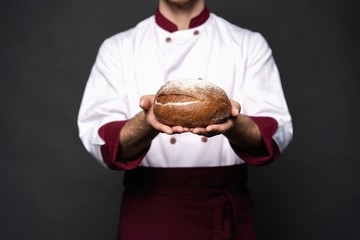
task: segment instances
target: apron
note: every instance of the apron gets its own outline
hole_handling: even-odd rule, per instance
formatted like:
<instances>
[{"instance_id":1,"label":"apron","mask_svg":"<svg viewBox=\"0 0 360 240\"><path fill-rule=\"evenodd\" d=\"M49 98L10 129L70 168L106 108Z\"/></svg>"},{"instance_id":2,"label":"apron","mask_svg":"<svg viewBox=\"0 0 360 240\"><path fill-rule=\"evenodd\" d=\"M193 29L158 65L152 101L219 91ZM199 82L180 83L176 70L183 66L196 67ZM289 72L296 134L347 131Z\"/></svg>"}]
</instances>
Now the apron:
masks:
<instances>
[{"instance_id":1,"label":"apron","mask_svg":"<svg viewBox=\"0 0 360 240\"><path fill-rule=\"evenodd\" d=\"M157 168L141 167L125 172L124 179L124 189L118 232L118 240L255 240L252 205L250 194L246 187L247 175L247 169L245 163L240 165L219 167L173 168Z\"/></svg>"}]
</instances>

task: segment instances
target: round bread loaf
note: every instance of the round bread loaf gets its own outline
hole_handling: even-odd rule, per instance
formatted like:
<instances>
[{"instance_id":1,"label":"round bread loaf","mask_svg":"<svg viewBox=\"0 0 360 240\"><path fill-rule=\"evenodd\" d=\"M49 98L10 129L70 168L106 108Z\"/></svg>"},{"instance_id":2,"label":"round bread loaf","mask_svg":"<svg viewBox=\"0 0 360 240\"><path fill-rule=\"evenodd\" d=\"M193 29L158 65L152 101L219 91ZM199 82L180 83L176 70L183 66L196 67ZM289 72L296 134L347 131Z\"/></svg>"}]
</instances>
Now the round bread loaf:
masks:
<instances>
[{"instance_id":1,"label":"round bread loaf","mask_svg":"<svg viewBox=\"0 0 360 240\"><path fill-rule=\"evenodd\" d=\"M227 120L230 116L231 104L227 95L223 89L207 81L195 79L183 79L185 80L169 81L159 89L155 97L153 108L154 114L158 121L164 124L171 126L196 127L205 127L211 124L221 123Z\"/></svg>"}]
</instances>

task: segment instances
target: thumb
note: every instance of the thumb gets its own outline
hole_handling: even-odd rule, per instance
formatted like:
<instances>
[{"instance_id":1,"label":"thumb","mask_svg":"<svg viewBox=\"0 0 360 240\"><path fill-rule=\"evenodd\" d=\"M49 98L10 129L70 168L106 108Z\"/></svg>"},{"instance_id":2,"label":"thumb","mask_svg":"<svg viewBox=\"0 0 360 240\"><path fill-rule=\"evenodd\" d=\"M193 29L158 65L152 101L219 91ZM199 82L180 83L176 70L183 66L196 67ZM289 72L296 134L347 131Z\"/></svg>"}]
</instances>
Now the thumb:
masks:
<instances>
[{"instance_id":1,"label":"thumb","mask_svg":"<svg viewBox=\"0 0 360 240\"><path fill-rule=\"evenodd\" d=\"M232 104L231 111L231 115L232 117L236 117L240 112L241 111L241 107L239 103L235 101L231 100L231 106Z\"/></svg>"},{"instance_id":2,"label":"thumb","mask_svg":"<svg viewBox=\"0 0 360 240\"><path fill-rule=\"evenodd\" d=\"M149 110L151 108L154 97L150 95L145 95L141 97L139 105L143 110Z\"/></svg>"}]
</instances>

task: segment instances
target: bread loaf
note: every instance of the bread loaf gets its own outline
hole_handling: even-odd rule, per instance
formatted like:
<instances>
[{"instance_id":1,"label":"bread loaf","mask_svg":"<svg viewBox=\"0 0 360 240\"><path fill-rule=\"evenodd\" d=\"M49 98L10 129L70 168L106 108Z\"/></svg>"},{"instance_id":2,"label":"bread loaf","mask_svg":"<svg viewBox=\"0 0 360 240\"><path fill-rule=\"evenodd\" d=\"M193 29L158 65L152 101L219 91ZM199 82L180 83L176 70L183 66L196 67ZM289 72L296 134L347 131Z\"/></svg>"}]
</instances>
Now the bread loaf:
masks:
<instances>
[{"instance_id":1,"label":"bread loaf","mask_svg":"<svg viewBox=\"0 0 360 240\"><path fill-rule=\"evenodd\" d=\"M153 107L154 114L158 121L164 124L171 126L196 127L205 127L211 124L221 123L227 120L230 116L231 104L227 95L223 89L207 81L194 79L184 79L186 80L169 81L159 89L155 96Z\"/></svg>"}]
</instances>

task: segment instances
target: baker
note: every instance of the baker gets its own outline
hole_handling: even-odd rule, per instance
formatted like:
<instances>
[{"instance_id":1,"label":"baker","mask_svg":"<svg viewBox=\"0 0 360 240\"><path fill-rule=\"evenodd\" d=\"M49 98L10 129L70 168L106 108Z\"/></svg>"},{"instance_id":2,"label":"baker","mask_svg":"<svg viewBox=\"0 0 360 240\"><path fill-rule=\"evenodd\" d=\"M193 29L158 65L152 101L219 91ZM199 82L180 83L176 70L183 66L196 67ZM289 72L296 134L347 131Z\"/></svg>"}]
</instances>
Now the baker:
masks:
<instances>
[{"instance_id":1,"label":"baker","mask_svg":"<svg viewBox=\"0 0 360 240\"><path fill-rule=\"evenodd\" d=\"M266 165L278 158L292 139L292 123L282 88L278 71L269 46L261 34L236 26L209 11L204 0L160 0L154 15L142 21L129 30L114 35L105 40L100 48L85 89L78 116L79 135L85 147L100 163L109 168L124 171L124 191L118 231L118 239L127 240L149 239L164 240L236 239L247 240L255 239L251 198L246 185L248 164L257 165ZM206 126L186 126L165 124L157 119L153 112L155 95L166 82L182 80L188 78L211 82L223 90L230 101L230 114L224 121Z\"/></svg>"}]
</instances>

